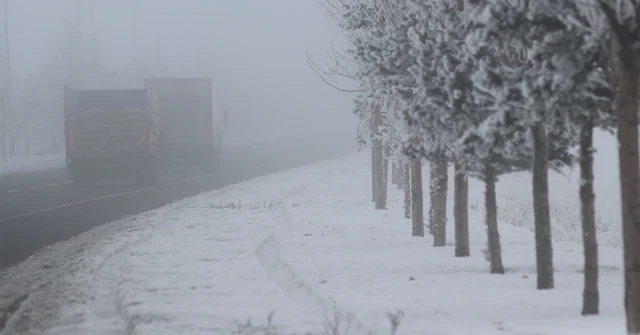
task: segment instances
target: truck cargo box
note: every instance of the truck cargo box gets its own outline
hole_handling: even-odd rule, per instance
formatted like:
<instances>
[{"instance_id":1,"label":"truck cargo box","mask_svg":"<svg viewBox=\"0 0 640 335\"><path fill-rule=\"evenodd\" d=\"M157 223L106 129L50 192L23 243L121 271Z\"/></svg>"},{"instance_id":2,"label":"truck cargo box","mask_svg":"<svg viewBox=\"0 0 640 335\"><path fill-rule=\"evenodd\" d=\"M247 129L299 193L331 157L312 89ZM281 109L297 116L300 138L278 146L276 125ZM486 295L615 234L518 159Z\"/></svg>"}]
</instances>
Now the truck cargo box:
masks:
<instances>
[{"instance_id":1,"label":"truck cargo box","mask_svg":"<svg viewBox=\"0 0 640 335\"><path fill-rule=\"evenodd\" d=\"M65 86L64 106L66 145L67 166L73 179L94 180L115 177L134 177L139 178L141 174L155 174L156 161L160 151L155 91L151 88L124 90L74 90Z\"/></svg>"},{"instance_id":2,"label":"truck cargo box","mask_svg":"<svg viewBox=\"0 0 640 335\"><path fill-rule=\"evenodd\" d=\"M158 123L166 144L166 151L168 159L173 163L180 163L197 164L210 167L215 167L220 163L224 120L222 109L222 102L218 86L209 78L146 78L145 85L155 88L158 95Z\"/></svg>"}]
</instances>

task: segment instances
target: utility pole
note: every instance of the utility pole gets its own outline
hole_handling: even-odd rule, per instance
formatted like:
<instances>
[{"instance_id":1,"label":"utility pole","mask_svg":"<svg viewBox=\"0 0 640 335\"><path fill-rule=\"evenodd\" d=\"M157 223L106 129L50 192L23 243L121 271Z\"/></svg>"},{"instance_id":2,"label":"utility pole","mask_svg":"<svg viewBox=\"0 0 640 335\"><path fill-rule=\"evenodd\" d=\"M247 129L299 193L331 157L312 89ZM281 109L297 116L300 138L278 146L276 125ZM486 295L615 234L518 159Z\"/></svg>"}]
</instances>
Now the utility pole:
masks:
<instances>
[{"instance_id":1,"label":"utility pole","mask_svg":"<svg viewBox=\"0 0 640 335\"><path fill-rule=\"evenodd\" d=\"M0 141L1 159L3 162L7 160L7 120L9 116L10 102L12 93L10 51L10 47L8 21L8 0L0 0L0 132L1 130Z\"/></svg>"}]
</instances>

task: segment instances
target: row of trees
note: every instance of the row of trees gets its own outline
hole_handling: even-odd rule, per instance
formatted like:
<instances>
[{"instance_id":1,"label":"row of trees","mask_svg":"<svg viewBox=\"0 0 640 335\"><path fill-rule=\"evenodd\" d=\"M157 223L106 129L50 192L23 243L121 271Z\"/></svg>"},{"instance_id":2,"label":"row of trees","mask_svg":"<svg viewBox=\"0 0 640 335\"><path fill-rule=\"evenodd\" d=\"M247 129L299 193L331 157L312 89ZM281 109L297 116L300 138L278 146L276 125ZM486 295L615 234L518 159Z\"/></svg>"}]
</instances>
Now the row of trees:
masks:
<instances>
[{"instance_id":1,"label":"row of trees","mask_svg":"<svg viewBox=\"0 0 640 335\"><path fill-rule=\"evenodd\" d=\"M392 180L404 179L407 209L404 215L413 219L413 235L424 236L421 161L428 160L430 169L428 227L436 247L445 246L448 164L454 165L454 199L455 257L469 256L468 210L468 177L480 178L485 184L487 231L491 273L503 273L497 218L496 182L501 175L524 170L532 171L535 240L538 290L554 288L553 258L547 173L579 162L581 173L580 195L585 257L585 280L582 313L586 315L599 313L598 265L593 182L593 127L617 131L619 142L625 269L625 302L628 334L640 334L640 278L637 265L640 260L640 173L638 157L638 87L640 40L640 0L321 0L328 18L339 28L350 46L348 50L332 52L334 64L325 70L308 61L313 68L326 82L331 75L352 78L357 85L354 89L338 89L355 94L355 112L366 126L359 128L360 140L372 143L373 198L376 209L386 209L387 160L393 161ZM575 155L571 149L577 146L580 154Z\"/></svg>"}]
</instances>

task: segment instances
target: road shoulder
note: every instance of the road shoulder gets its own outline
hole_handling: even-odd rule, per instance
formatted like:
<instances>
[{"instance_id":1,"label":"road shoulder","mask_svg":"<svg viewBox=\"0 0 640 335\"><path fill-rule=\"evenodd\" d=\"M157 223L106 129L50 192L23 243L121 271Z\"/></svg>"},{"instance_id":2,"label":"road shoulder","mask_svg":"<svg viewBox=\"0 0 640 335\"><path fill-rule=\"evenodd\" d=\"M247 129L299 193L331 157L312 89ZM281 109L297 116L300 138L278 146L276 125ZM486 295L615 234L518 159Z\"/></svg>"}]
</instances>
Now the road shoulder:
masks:
<instances>
[{"instance_id":1,"label":"road shoulder","mask_svg":"<svg viewBox=\"0 0 640 335\"><path fill-rule=\"evenodd\" d=\"M187 290L201 296L219 285L223 275L229 284L237 280L232 271L220 270L219 265L230 265L237 270L237 260L248 260L250 265L241 269L241 273L250 268L265 276L252 251L270 227L268 206L278 199L286 196L315 175L321 177L327 174L325 166L336 163L327 162L256 178L218 190L182 200L158 209L101 226L67 241L48 247L21 264L0 273L0 314L7 310L20 297L27 296L17 309L9 316L2 334L61 334L94 332L97 328L118 320L126 327L141 323L140 328L153 316L135 316L135 307L141 308L135 297L135 292L151 294L161 289L141 279L161 280L164 286L171 277L177 283L190 283ZM120 282L137 283L144 289L137 290L135 286L120 286ZM110 298L108 307L95 308L104 298ZM198 272L196 284L187 278L194 270ZM277 292L277 288L267 279L267 291ZM231 254L232 259L226 259L230 248L236 248ZM117 267L119 275L114 277L111 272ZM126 314L120 313L123 306L127 306ZM208 324L217 324L213 319ZM179 300L185 297L174 297Z\"/></svg>"}]
</instances>

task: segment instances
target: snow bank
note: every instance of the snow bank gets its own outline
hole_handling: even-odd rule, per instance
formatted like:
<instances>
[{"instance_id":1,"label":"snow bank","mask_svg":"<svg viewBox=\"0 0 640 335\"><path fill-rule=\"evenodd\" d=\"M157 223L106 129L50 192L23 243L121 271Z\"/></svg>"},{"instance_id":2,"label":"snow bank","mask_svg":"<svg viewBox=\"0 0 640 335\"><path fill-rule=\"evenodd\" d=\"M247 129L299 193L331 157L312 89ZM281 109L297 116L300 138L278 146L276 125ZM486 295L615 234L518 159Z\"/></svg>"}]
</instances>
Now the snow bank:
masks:
<instances>
[{"instance_id":1,"label":"snow bank","mask_svg":"<svg viewBox=\"0 0 640 335\"><path fill-rule=\"evenodd\" d=\"M251 180L104 226L53 247L0 277L0 308L6 307L13 299L29 293L1 334L92 334L265 334L268 327L276 334L333 334L328 328L351 328L342 334L389 334L390 317L403 317L397 334L546 334L612 334L624 332L620 251L614 248L600 248L601 316L580 317L582 286L582 245L572 242L555 242L556 289L548 291L535 290L535 262L533 233L503 220L500 224L506 275L492 275L481 251L485 246L481 184L472 181L470 187L472 257L456 260L452 247L433 248L431 238L412 238L410 221L402 218L402 192L390 188L389 211L374 211L370 196L370 158L366 154L343 158ZM497 192L506 196L499 200L499 212L511 213L513 203L525 203L531 194L526 188L530 178L513 176L500 182ZM451 191L449 195L448 244L453 244ZM557 183L551 184L555 207L564 203ZM520 213L522 225L533 221L529 213ZM270 326L266 317L275 310ZM573 212L579 225L579 211Z\"/></svg>"},{"instance_id":2,"label":"snow bank","mask_svg":"<svg viewBox=\"0 0 640 335\"><path fill-rule=\"evenodd\" d=\"M59 168L65 166L65 154L56 154L54 155L30 156L23 156L9 157L7 162L0 162L0 175L30 172Z\"/></svg>"}]
</instances>

